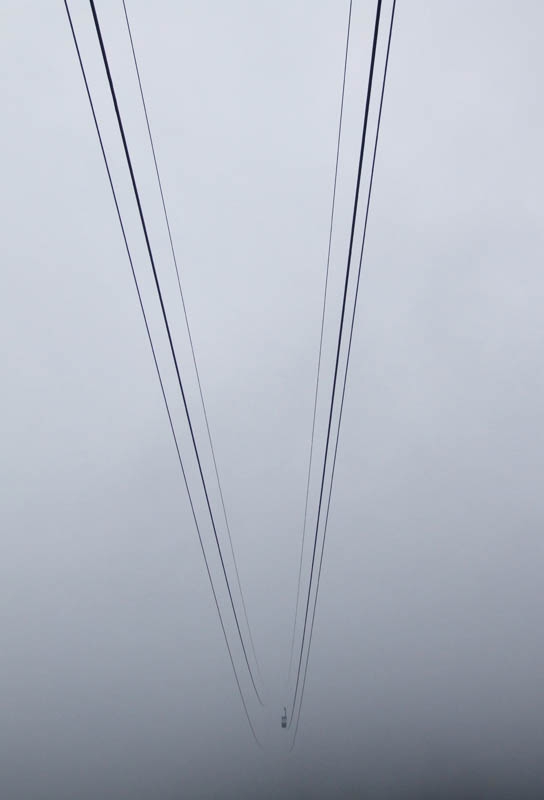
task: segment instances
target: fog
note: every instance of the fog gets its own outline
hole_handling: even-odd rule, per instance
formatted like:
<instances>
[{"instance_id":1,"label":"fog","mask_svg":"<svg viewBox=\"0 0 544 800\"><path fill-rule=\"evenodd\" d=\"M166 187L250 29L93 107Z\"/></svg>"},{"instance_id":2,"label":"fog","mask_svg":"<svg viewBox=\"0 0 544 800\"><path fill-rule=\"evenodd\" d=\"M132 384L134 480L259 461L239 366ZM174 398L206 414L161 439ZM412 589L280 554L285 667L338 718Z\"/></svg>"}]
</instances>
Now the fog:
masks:
<instances>
[{"instance_id":1,"label":"fog","mask_svg":"<svg viewBox=\"0 0 544 800\"><path fill-rule=\"evenodd\" d=\"M167 420L63 4L4 0L0 16L1 154L1 333L0 794L5 800L180 798L536 798L544 796L544 635L542 621L544 550L543 201L543 6L536 2L399 2L397 8L340 445L308 676L296 745L281 728L296 594L348 7L348 2L186 2L127 0L240 575L263 679L265 709L256 704L238 652L236 661L262 748L256 746L243 714ZM207 475L213 475L120 0L96 2L103 29ZM71 7L119 196L200 520L206 514L87 2L72 0ZM345 265L375 8L368 0L354 0L324 365L329 386ZM218 587L222 581L210 529L202 528ZM392 4L384 2L384 29Z\"/></svg>"}]
</instances>

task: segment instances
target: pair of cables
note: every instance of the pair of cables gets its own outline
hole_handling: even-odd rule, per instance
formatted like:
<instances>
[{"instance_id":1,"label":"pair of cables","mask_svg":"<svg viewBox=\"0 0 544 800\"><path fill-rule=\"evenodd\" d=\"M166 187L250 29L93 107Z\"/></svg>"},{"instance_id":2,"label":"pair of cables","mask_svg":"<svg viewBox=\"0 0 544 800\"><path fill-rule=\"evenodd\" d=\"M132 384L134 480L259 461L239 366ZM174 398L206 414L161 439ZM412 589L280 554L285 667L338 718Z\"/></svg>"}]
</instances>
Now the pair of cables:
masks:
<instances>
[{"instance_id":1,"label":"pair of cables","mask_svg":"<svg viewBox=\"0 0 544 800\"><path fill-rule=\"evenodd\" d=\"M382 6L382 0L377 3L358 166L339 328L337 340L334 373L329 409L325 449L321 474L319 497L304 615L304 620L297 666L296 678L288 728L295 724L291 747L294 747L299 725L307 675L321 575L342 418L362 267L382 112L396 4L393 0L387 42L387 46L366 204L361 245L343 377L339 411L334 433L334 448L325 511L323 515L326 478L331 450L331 438L339 381L341 354L345 333L346 308L352 270L353 247L358 213L363 163L366 150L370 105L373 85ZM352 4L350 0L344 67L330 223L325 284L310 450L302 540L297 589L297 596L291 644L288 685L290 681L294 655L294 648L302 581L302 567L307 524L311 473L313 460L319 387L322 369L322 353L333 228L334 222L339 158L352 11ZM316 567L320 523L324 516L324 522L320 545L319 563ZM312 590L315 577L315 586L312 603Z\"/></svg>"},{"instance_id":2,"label":"pair of cables","mask_svg":"<svg viewBox=\"0 0 544 800\"><path fill-rule=\"evenodd\" d=\"M293 700L290 710L289 729L295 721L292 746L295 746L305 688L317 604L359 289L396 1L393 0L358 269L345 363L343 368L341 399L336 426L333 434L333 419L337 405L342 346L345 340L346 309L350 281L382 2L378 0L310 572ZM246 665L258 701L262 703L249 658L228 576L184 388L126 136L94 0L89 2L191 439L229 599ZM184 483L227 649L243 707L253 735L257 741L224 621L224 610L221 607L209 563L187 477L106 153L68 2L64 2ZM125 0L122 2L217 482L254 662L259 670L240 581L212 438L182 289L178 264ZM353 0L349 7L345 55L306 497L294 625L291 644L289 678L291 674L302 581L302 563L309 510L309 491L316 433L316 414L322 366L323 341ZM317 560L320 523L324 519L319 558ZM331 471L327 492L325 492L327 471ZM330 453L333 451L332 466L329 470Z\"/></svg>"},{"instance_id":3,"label":"pair of cables","mask_svg":"<svg viewBox=\"0 0 544 800\"><path fill-rule=\"evenodd\" d=\"M144 213L112 75L94 0L89 0L90 7L126 162L137 207L161 312L190 434L193 449L203 490L239 640L253 688L259 703L263 704L254 676L236 608L213 512L179 366ZM114 184L88 80L70 10L68 0L63 0L98 139L139 303L179 463L216 607L237 686L247 720L254 738L259 743L249 712L224 621L224 616L212 575L183 460L154 345ZM259 669L235 556L222 488L192 339L173 240L140 73L125 0L122 0L124 13L139 87L168 236L189 340L215 473L247 629L255 666Z\"/></svg>"}]
</instances>

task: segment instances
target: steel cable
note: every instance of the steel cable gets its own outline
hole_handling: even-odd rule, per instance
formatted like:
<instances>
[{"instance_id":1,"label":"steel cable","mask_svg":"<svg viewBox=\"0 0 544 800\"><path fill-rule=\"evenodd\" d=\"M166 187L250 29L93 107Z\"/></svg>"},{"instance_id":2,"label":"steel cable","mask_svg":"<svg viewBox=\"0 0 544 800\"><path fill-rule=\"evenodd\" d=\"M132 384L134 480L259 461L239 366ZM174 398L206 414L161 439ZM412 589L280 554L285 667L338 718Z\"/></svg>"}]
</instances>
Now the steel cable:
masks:
<instances>
[{"instance_id":1,"label":"steel cable","mask_svg":"<svg viewBox=\"0 0 544 800\"><path fill-rule=\"evenodd\" d=\"M363 126L353 210L345 280L338 338L333 382L328 423L325 451L313 548L309 583L306 604L304 624L293 704L288 727L290 728L292 723L297 699L307 627L309 609L321 512L326 471L337 381L347 298L356 221L365 147L374 70L382 1L378 0L374 30Z\"/></svg>"},{"instance_id":2,"label":"steel cable","mask_svg":"<svg viewBox=\"0 0 544 800\"><path fill-rule=\"evenodd\" d=\"M261 746L250 718L247 706L244 698L221 612L202 538L181 455L179 445L175 431L153 342L132 258L120 209L109 166L97 117L80 51L79 46L67 0L63 0L81 71L95 126L103 159L119 222L144 323L160 387L184 482L187 491L189 502L215 603L233 671L240 696L248 723L256 743Z\"/></svg>"},{"instance_id":3,"label":"steel cable","mask_svg":"<svg viewBox=\"0 0 544 800\"><path fill-rule=\"evenodd\" d=\"M306 659L297 720L293 737L292 748L295 743L300 717L308 667L320 581L331 500L334 477L337 458L341 422L343 413L348 371L351 351L355 318L362 268L362 264L365 245L369 212L373 183L384 96L389 60L390 51L396 4L396 0L393 0L386 55L383 80L380 99L377 125L367 199L363 232L353 310L350 327L350 331L338 423L328 496L320 558L316 584L316 590L314 599Z\"/></svg>"},{"instance_id":4,"label":"steel cable","mask_svg":"<svg viewBox=\"0 0 544 800\"><path fill-rule=\"evenodd\" d=\"M289 685L291 676L293 659L296 628L300 596L303 557L307 523L311 470L313 459L318 394L321 366L326 306L327 298L331 250L334 217L336 196L339 156L342 127L345 89L352 8L352 0L350 0L348 18L340 109L333 188L330 219L324 291L317 370L310 444L310 449L305 501L301 550L299 564L295 610L295 615L292 633L287 685Z\"/></svg>"}]
</instances>

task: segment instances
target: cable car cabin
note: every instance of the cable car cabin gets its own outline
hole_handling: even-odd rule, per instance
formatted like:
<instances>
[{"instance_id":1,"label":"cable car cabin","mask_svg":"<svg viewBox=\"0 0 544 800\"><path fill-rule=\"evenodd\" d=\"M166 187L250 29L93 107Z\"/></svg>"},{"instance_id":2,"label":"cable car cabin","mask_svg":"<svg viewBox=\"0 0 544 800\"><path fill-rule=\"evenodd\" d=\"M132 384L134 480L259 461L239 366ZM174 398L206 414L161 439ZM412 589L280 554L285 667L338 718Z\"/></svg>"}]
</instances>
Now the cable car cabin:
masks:
<instances>
[{"instance_id":1,"label":"cable car cabin","mask_svg":"<svg viewBox=\"0 0 544 800\"><path fill-rule=\"evenodd\" d=\"M281 718L281 727L285 729L287 726L287 716L286 709L284 706L284 712Z\"/></svg>"}]
</instances>

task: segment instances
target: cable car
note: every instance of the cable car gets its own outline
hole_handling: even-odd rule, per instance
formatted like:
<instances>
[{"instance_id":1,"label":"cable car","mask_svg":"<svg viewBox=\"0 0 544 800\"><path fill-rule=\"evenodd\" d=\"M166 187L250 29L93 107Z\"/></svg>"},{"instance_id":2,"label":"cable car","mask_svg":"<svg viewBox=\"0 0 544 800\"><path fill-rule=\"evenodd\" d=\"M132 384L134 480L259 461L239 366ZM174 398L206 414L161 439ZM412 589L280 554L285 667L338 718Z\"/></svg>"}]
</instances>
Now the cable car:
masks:
<instances>
[{"instance_id":1,"label":"cable car","mask_svg":"<svg viewBox=\"0 0 544 800\"><path fill-rule=\"evenodd\" d=\"M281 718L281 727L285 729L287 726L287 716L286 709L284 706L284 712Z\"/></svg>"}]
</instances>

